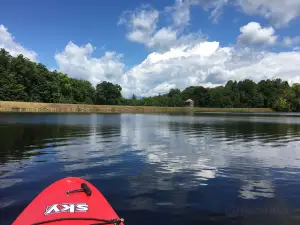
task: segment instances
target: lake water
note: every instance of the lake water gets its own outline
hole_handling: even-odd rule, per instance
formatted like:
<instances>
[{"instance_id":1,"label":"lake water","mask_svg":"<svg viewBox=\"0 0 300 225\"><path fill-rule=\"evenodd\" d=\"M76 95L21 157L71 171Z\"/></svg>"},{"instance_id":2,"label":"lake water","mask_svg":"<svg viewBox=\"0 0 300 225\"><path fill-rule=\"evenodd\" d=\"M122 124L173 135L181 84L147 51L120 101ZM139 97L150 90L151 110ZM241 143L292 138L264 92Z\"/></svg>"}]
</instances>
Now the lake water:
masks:
<instances>
[{"instance_id":1,"label":"lake water","mask_svg":"<svg viewBox=\"0 0 300 225\"><path fill-rule=\"evenodd\" d=\"M70 176L82 177L96 186L106 197L121 217L125 218L127 225L142 225L228 224L300 224L300 117L296 115L275 116L223 114L180 115L127 114L0 114L0 224L10 224L34 197L45 188L58 179Z\"/></svg>"}]
</instances>

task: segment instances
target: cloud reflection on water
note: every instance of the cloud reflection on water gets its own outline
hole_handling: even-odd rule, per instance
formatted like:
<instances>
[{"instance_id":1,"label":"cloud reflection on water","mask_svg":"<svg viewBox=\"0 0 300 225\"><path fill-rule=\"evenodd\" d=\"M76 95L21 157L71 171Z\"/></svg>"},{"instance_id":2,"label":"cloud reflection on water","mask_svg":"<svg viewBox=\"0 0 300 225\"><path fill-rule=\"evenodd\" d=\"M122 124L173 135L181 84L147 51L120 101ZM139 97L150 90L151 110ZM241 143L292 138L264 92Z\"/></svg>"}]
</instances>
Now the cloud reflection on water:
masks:
<instances>
[{"instance_id":1,"label":"cloud reflection on water","mask_svg":"<svg viewBox=\"0 0 300 225\"><path fill-rule=\"evenodd\" d=\"M32 168L40 169L53 164L51 171L45 171L45 175L50 176L51 172L61 174L63 169L65 175L78 175L92 179L107 179L115 177L124 179L134 195L143 201L150 202L145 193L151 193L155 190L165 191L177 188L182 189L180 200L176 204L187 204L184 190L192 190L201 186L212 186L211 180L222 179L239 183L238 193L241 199L276 198L276 180L286 178L287 171L292 176L298 176L300 152L296 150L300 143L300 118L263 117L191 116L150 115L136 114L94 115L73 115L66 120L60 119L52 124L50 119L46 119L48 125L28 125L28 117L25 124L13 125L5 128L6 134L13 138L2 137L2 164L1 186L7 188L14 185ZM173 204L170 199L175 200L175 195L156 204L163 206ZM272 173L274 169L279 171L277 177L273 177ZM293 182L293 177L289 177L289 182Z\"/></svg>"}]
</instances>

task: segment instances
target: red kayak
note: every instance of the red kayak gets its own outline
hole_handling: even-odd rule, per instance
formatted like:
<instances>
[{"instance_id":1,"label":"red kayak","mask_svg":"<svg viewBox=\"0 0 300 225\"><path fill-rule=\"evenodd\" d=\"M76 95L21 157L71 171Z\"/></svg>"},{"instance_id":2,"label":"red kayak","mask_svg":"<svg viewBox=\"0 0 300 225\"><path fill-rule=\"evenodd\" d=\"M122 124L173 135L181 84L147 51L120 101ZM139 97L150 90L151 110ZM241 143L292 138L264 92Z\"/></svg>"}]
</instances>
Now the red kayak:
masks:
<instances>
[{"instance_id":1,"label":"red kayak","mask_svg":"<svg viewBox=\"0 0 300 225\"><path fill-rule=\"evenodd\" d=\"M103 195L91 184L83 179L71 177L60 180L54 183L48 187L35 198L20 215L12 225L37 225L41 224L58 225L68 225L72 224L77 225L97 224L98 225L102 224L123 225L123 219L120 219Z\"/></svg>"}]
</instances>

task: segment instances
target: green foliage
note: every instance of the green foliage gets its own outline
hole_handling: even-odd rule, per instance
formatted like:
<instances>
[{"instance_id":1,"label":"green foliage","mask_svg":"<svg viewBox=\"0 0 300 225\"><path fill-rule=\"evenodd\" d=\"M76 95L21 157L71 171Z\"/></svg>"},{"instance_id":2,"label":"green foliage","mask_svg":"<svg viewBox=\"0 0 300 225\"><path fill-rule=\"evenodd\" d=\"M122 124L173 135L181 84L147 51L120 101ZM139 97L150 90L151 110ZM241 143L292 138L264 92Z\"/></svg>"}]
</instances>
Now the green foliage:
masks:
<instances>
[{"instance_id":1,"label":"green foliage","mask_svg":"<svg viewBox=\"0 0 300 225\"><path fill-rule=\"evenodd\" d=\"M181 95L184 100L191 99L194 101L194 105L197 107L207 107L209 104L209 96L208 89L201 86L191 86L182 91Z\"/></svg>"},{"instance_id":2,"label":"green foliage","mask_svg":"<svg viewBox=\"0 0 300 225\"><path fill-rule=\"evenodd\" d=\"M278 100L280 96L284 93L285 89L289 88L289 84L285 81L283 81L280 79L271 80L267 79L269 80L263 80L258 83L258 90L264 97L264 106L267 107L273 107L274 105Z\"/></svg>"},{"instance_id":3,"label":"green foliage","mask_svg":"<svg viewBox=\"0 0 300 225\"><path fill-rule=\"evenodd\" d=\"M32 62L21 55L12 58L4 49L0 49L0 100L9 101L22 101L37 102L60 103L81 103L94 104L95 94L95 89L89 81L70 78L65 74L56 71L50 72L44 65Z\"/></svg>"},{"instance_id":4,"label":"green foliage","mask_svg":"<svg viewBox=\"0 0 300 225\"><path fill-rule=\"evenodd\" d=\"M180 95L181 93L180 89L170 89L169 94L168 92L168 97L173 98Z\"/></svg>"},{"instance_id":5,"label":"green foliage","mask_svg":"<svg viewBox=\"0 0 300 225\"><path fill-rule=\"evenodd\" d=\"M207 88L200 86L192 86L188 87L182 91L178 89L171 89L168 93L156 96L139 98L134 93L130 99L123 98L121 94L122 89L120 85L111 83L104 81L97 85L95 89L89 81L72 78L65 74L55 71L49 71L44 65L33 62L21 55L13 58L5 49L0 49L0 100L5 101L24 101L37 102L87 104L127 105L140 106L159 106L180 107L184 106L184 101L188 99L192 99L196 107L246 108L259 108L263 107L272 108L278 111L294 111L300 112L300 84L295 84L290 87L288 83L280 79L270 80L263 80L258 83L248 79L241 81L228 81L225 86L220 86L212 88Z\"/></svg>"},{"instance_id":6,"label":"green foliage","mask_svg":"<svg viewBox=\"0 0 300 225\"><path fill-rule=\"evenodd\" d=\"M230 108L231 108L233 104L232 103L232 99L231 101L230 94L225 87L219 86L220 87L213 88L209 90L209 105L213 107L218 107L225 108L223 107Z\"/></svg>"},{"instance_id":7,"label":"green foliage","mask_svg":"<svg viewBox=\"0 0 300 225\"><path fill-rule=\"evenodd\" d=\"M277 111L285 112L289 112L291 109L290 105L286 99L282 97L280 97L275 103L273 106L273 110L274 109Z\"/></svg>"},{"instance_id":8,"label":"green foliage","mask_svg":"<svg viewBox=\"0 0 300 225\"><path fill-rule=\"evenodd\" d=\"M114 105L116 105L120 103L121 97L121 90L122 90L121 86L117 84L113 84L109 82L103 81L103 82L97 85L96 88L96 99L95 99L97 104Z\"/></svg>"},{"instance_id":9,"label":"green foliage","mask_svg":"<svg viewBox=\"0 0 300 225\"><path fill-rule=\"evenodd\" d=\"M27 94L25 91L25 87L22 85L17 83L16 80L15 74L10 72L5 71L1 71L0 74L1 78L0 79L0 100L5 101L22 101L27 98Z\"/></svg>"},{"instance_id":10,"label":"green foliage","mask_svg":"<svg viewBox=\"0 0 300 225\"><path fill-rule=\"evenodd\" d=\"M295 84L291 87L286 88L281 98L281 101L277 101L273 108L276 110L281 111L289 111L300 112L300 84ZM286 103L288 107L288 110L281 110L282 103Z\"/></svg>"},{"instance_id":11,"label":"green foliage","mask_svg":"<svg viewBox=\"0 0 300 225\"><path fill-rule=\"evenodd\" d=\"M272 108L278 111L300 111L300 84L296 84L290 87L288 83L280 79L270 80L264 80L258 83L253 82L252 80L247 79L239 82L229 80L225 86L220 86L213 88L205 88L201 86L190 86L181 92L177 89L171 89L168 94L150 97L146 97L135 101L133 105L158 106L183 106L186 99L193 99L195 107L209 107L232 108Z\"/></svg>"}]
</instances>

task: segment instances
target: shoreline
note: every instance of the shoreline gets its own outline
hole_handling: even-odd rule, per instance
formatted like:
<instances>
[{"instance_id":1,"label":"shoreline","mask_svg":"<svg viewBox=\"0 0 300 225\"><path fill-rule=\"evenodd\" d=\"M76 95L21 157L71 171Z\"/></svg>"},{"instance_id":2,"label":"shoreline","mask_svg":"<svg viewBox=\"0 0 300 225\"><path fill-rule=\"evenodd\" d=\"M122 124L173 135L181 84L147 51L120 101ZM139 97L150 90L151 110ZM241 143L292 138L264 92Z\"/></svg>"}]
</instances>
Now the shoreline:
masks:
<instances>
[{"instance_id":1,"label":"shoreline","mask_svg":"<svg viewBox=\"0 0 300 225\"><path fill-rule=\"evenodd\" d=\"M75 104L44 103L30 102L22 102L4 101L0 101L0 112L26 112L39 113L43 112L52 113L170 113L196 113L219 112L252 113L266 113L275 112L269 108L206 108L196 107L192 108L184 107L167 107L145 106L132 106L110 105L97 105Z\"/></svg>"}]
</instances>

